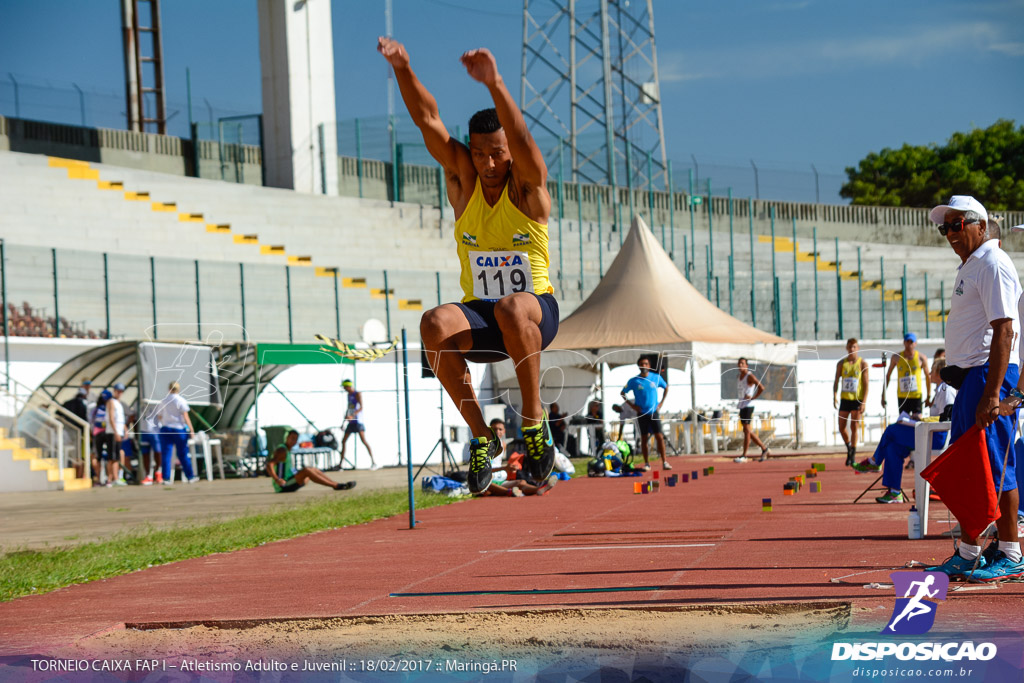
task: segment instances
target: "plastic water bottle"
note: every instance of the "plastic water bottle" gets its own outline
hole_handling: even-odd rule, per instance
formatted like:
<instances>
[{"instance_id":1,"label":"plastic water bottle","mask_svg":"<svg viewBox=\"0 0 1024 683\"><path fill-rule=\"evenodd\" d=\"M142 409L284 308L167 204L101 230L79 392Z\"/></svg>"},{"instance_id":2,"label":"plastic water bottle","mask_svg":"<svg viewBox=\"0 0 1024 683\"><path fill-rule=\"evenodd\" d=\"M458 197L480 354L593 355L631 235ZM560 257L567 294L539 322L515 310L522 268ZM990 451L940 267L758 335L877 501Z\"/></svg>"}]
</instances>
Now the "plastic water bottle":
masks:
<instances>
[{"instance_id":1,"label":"plastic water bottle","mask_svg":"<svg viewBox=\"0 0 1024 683\"><path fill-rule=\"evenodd\" d=\"M908 539L922 539L921 518L916 506L912 506L909 511L907 523L908 523Z\"/></svg>"}]
</instances>

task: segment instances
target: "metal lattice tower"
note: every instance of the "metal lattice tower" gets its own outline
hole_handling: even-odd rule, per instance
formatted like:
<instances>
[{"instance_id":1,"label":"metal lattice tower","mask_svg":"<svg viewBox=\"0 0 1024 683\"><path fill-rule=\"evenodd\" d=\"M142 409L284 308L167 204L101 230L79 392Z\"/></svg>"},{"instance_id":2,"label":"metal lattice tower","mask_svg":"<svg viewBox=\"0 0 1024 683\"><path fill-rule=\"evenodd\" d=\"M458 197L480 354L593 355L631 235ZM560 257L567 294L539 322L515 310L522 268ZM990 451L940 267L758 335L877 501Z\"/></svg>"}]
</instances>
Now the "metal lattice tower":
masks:
<instances>
[{"instance_id":1,"label":"metal lattice tower","mask_svg":"<svg viewBox=\"0 0 1024 683\"><path fill-rule=\"evenodd\" d=\"M520 106L545 155L552 177L562 168L565 180L642 188L668 189L668 178L651 0L524 0L522 67ZM568 151L571 167L564 170L563 152Z\"/></svg>"}]
</instances>

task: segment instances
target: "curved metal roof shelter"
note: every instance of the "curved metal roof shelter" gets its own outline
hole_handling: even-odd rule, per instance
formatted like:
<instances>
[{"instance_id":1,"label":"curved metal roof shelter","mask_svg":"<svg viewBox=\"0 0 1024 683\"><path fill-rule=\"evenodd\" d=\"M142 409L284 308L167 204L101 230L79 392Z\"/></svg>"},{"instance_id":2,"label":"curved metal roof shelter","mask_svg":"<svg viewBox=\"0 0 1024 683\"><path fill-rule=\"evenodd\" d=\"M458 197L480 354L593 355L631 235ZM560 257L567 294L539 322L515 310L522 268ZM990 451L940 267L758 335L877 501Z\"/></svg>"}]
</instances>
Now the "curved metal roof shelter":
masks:
<instances>
[{"instance_id":1,"label":"curved metal roof shelter","mask_svg":"<svg viewBox=\"0 0 1024 683\"><path fill-rule=\"evenodd\" d=\"M139 344L147 340L117 342L90 349L68 360L47 377L33 393L27 405L41 407L53 402L62 404L75 396L82 382L88 378L97 392L120 382L127 387L121 402L138 409ZM240 430L260 391L291 364L277 364L257 365L257 345L245 342L220 345L206 345L212 347L221 386L222 406L196 406L193 411L208 424L220 430Z\"/></svg>"}]
</instances>

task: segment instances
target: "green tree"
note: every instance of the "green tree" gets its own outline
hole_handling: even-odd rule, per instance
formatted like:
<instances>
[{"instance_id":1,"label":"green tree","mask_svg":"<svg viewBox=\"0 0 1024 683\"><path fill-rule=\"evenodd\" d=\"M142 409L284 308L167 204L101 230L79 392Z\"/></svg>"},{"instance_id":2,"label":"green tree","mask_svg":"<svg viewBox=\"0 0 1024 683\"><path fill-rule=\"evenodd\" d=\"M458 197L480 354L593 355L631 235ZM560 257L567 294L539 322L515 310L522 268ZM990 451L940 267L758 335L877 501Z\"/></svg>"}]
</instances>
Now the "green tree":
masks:
<instances>
[{"instance_id":1,"label":"green tree","mask_svg":"<svg viewBox=\"0 0 1024 683\"><path fill-rule=\"evenodd\" d=\"M869 154L855 167L846 168L848 180L841 189L840 195L851 200L853 204L891 206L930 207L944 202L953 194L972 194L991 210L1024 209L1024 126L1016 127L1013 120L1001 119L986 129L975 128L966 133L954 133L945 145L914 146L905 144L899 149L886 148Z\"/></svg>"}]
</instances>

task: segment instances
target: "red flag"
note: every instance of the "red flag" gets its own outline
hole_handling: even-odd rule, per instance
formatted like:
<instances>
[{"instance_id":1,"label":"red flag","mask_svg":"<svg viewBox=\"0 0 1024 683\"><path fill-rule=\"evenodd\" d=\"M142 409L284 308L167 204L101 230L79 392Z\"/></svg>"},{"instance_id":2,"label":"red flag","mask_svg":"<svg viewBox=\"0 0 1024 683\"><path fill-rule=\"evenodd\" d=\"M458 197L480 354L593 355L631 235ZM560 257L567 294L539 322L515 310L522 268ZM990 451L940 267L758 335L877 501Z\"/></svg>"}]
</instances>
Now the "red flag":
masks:
<instances>
[{"instance_id":1,"label":"red flag","mask_svg":"<svg viewBox=\"0 0 1024 683\"><path fill-rule=\"evenodd\" d=\"M929 482L958 521L965 537L976 538L994 521L1000 517L997 498L993 482L985 432L974 425L941 455L921 472L921 476Z\"/></svg>"}]
</instances>

